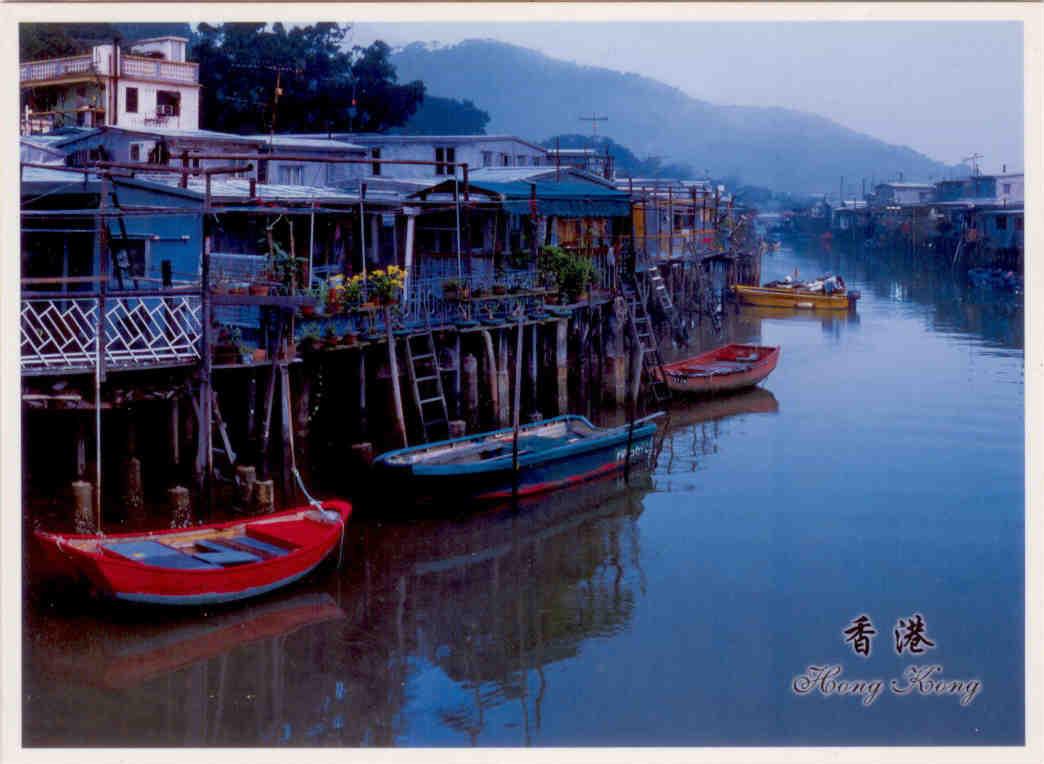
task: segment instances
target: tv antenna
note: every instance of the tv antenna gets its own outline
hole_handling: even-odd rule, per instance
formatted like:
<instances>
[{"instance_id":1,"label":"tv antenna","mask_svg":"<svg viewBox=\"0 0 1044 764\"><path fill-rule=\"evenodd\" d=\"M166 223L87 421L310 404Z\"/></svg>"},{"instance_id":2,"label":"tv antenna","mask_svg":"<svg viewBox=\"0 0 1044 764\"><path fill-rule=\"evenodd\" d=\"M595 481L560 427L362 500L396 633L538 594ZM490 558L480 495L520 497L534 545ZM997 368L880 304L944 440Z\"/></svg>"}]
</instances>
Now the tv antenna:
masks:
<instances>
[{"instance_id":1,"label":"tv antenna","mask_svg":"<svg viewBox=\"0 0 1044 764\"><path fill-rule=\"evenodd\" d=\"M597 137L597 123L607 121L609 117L592 114L591 116L582 116L578 119L582 121L587 121L591 122L592 128L592 137Z\"/></svg>"},{"instance_id":2,"label":"tv antenna","mask_svg":"<svg viewBox=\"0 0 1044 764\"><path fill-rule=\"evenodd\" d=\"M980 173L979 165L977 160L984 158L982 154L976 152L969 156L963 158L961 162L971 162L972 166L973 175L977 177Z\"/></svg>"}]
</instances>

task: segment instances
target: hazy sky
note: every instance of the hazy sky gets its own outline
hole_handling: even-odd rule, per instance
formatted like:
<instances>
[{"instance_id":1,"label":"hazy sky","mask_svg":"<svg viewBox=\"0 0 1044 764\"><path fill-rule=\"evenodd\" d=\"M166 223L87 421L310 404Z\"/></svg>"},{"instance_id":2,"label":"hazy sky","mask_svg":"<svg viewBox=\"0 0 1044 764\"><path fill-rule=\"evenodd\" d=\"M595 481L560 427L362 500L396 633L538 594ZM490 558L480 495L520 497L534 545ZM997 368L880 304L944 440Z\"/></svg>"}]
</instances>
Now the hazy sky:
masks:
<instances>
[{"instance_id":1,"label":"hazy sky","mask_svg":"<svg viewBox=\"0 0 1044 764\"><path fill-rule=\"evenodd\" d=\"M677 87L696 98L722 104L783 106L816 113L891 143L907 145L941 161L954 164L975 151L985 156L980 165L987 171L1022 168L1023 122L1022 24L1017 22L823 22L545 23L359 23L353 30L355 43L366 44L379 37L394 46L416 41L450 44L469 38L490 38L534 48L556 58L646 75Z\"/></svg>"}]
</instances>

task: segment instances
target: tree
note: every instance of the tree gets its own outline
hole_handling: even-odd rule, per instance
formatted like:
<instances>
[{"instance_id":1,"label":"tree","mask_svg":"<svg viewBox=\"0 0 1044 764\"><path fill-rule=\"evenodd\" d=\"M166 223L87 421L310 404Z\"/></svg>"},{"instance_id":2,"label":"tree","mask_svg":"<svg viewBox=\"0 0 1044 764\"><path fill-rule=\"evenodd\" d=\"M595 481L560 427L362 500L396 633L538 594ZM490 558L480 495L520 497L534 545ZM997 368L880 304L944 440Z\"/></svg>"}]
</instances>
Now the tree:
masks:
<instances>
[{"instance_id":1,"label":"tree","mask_svg":"<svg viewBox=\"0 0 1044 764\"><path fill-rule=\"evenodd\" d=\"M469 100L462 100L429 96L425 96L423 103L417 111L403 127L392 131L398 133L416 135L478 135L485 134L485 129L490 120L490 115Z\"/></svg>"},{"instance_id":2,"label":"tree","mask_svg":"<svg viewBox=\"0 0 1044 764\"><path fill-rule=\"evenodd\" d=\"M111 43L114 37L121 37L121 48L127 48L132 43L143 38L171 35L190 38L192 29L188 23L25 23L19 27L19 56L22 61L36 60L74 55L87 52L94 45Z\"/></svg>"},{"instance_id":3,"label":"tree","mask_svg":"<svg viewBox=\"0 0 1044 764\"><path fill-rule=\"evenodd\" d=\"M200 63L202 126L210 129L243 133L269 132L274 126L278 132L357 131L379 131L405 123L424 99L424 84L416 81L400 85L389 59L390 49L383 41L345 51L343 45L348 28L334 23L319 23L287 30L281 23L228 23L218 26L199 24L192 47L192 59Z\"/></svg>"}]
</instances>

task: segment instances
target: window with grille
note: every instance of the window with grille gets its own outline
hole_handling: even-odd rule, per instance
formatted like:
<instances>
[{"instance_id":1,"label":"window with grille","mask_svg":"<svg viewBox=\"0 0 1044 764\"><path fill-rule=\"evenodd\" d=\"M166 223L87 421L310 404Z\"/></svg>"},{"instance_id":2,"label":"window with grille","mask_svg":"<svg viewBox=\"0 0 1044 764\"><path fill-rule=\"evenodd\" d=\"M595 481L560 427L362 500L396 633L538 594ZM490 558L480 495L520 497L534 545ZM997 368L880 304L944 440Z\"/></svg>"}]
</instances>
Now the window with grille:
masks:
<instances>
[{"instance_id":1,"label":"window with grille","mask_svg":"<svg viewBox=\"0 0 1044 764\"><path fill-rule=\"evenodd\" d=\"M125 92L125 111L128 113L138 113L138 88L134 87L128 87Z\"/></svg>"}]
</instances>

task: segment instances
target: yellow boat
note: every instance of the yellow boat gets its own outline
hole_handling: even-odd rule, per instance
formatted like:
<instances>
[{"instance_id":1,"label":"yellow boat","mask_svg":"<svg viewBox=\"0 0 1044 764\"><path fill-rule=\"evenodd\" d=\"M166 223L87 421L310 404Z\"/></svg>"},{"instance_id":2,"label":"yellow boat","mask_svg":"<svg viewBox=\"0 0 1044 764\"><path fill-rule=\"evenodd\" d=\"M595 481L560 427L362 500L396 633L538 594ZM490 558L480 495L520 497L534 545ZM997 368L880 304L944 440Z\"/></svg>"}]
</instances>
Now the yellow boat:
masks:
<instances>
[{"instance_id":1,"label":"yellow boat","mask_svg":"<svg viewBox=\"0 0 1044 764\"><path fill-rule=\"evenodd\" d=\"M860 294L855 291L844 291L827 294L794 287L760 287L741 285L734 285L732 289L741 303L755 306L817 310L853 310Z\"/></svg>"}]
</instances>

